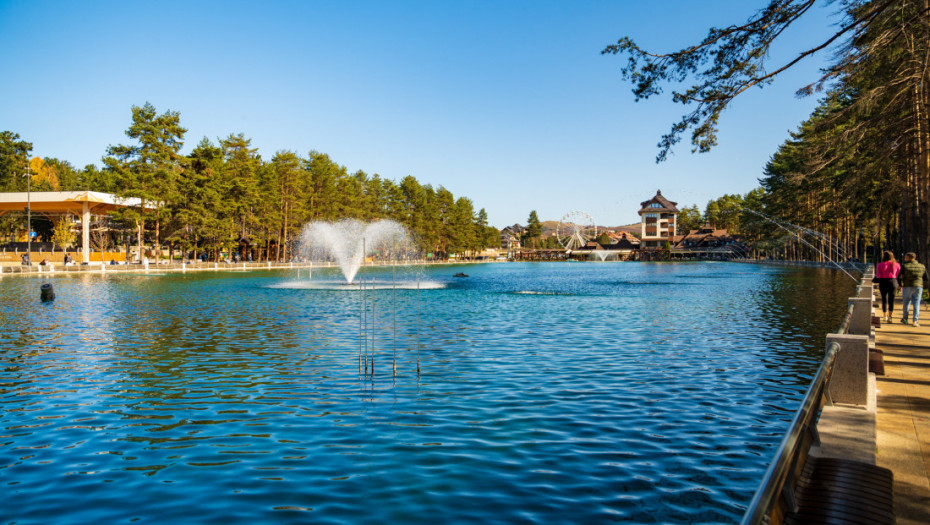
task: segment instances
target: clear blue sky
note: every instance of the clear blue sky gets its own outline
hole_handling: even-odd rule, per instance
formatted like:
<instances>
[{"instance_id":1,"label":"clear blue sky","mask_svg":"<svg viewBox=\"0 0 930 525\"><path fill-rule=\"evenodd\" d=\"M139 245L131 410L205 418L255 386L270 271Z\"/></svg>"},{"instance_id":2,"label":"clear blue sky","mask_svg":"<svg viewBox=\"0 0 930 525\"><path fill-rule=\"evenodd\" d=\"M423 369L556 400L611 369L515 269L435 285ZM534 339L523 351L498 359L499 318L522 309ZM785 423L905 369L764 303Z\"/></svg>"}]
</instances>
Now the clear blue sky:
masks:
<instances>
[{"instance_id":1,"label":"clear blue sky","mask_svg":"<svg viewBox=\"0 0 930 525\"><path fill-rule=\"evenodd\" d=\"M242 131L266 159L282 148L305 156L311 149L326 153L353 172L359 169L399 181L405 174L472 199L497 227L524 221L533 208L543 220L556 220L573 209L588 211L602 226L637 222L638 205L659 190L683 206L754 188L768 158L817 104L816 98L795 99L794 91L814 78L828 55L806 63L765 89L748 92L723 115L719 147L711 154L693 155L685 142L669 161L655 165L656 143L685 109L666 98L636 102L619 74L621 58L599 55L602 48L627 34L649 49L668 51L699 40L710 26L742 22L767 0L484 1L156 2L0 1L0 130L11 130L34 144L34 155L58 157L80 167L99 162L109 144L126 143L131 106L150 102L160 111L177 110L187 131L185 153L205 136L212 140ZM794 29L772 56L777 63L824 38L837 20L824 8Z\"/></svg>"}]
</instances>

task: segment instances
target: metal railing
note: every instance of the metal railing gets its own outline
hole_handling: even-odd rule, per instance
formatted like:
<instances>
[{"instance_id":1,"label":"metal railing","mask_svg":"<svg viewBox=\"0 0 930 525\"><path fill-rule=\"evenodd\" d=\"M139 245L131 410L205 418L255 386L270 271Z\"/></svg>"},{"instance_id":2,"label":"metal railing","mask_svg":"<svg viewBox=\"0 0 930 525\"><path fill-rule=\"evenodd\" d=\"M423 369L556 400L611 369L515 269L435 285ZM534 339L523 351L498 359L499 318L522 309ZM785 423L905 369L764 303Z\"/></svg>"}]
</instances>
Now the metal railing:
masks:
<instances>
[{"instance_id":1,"label":"metal railing","mask_svg":"<svg viewBox=\"0 0 930 525\"><path fill-rule=\"evenodd\" d=\"M839 343L833 343L828 346L825 358L814 377L800 408L796 414L771 463L742 520L742 525L754 525L768 522L768 518L782 493L784 486L796 463L801 452L799 445L804 433L810 431L812 423L816 426L816 419L821 408L821 403L840 348Z\"/></svg>"},{"instance_id":2,"label":"metal railing","mask_svg":"<svg viewBox=\"0 0 930 525\"><path fill-rule=\"evenodd\" d=\"M837 333L840 334L846 334L849 332L849 328L851 320L855 306L854 304L849 304L847 312L839 329Z\"/></svg>"},{"instance_id":3,"label":"metal railing","mask_svg":"<svg viewBox=\"0 0 930 525\"><path fill-rule=\"evenodd\" d=\"M833 342L828 345L825 357L812 381L799 409L796 413L786 434L778 448L771 463L742 520L742 525L754 525L767 523L776 504L784 491L784 487L802 452L799 445L804 433L815 429L824 397L829 398L827 383L832 373L840 348L839 343ZM847 334L855 306L850 302L837 334Z\"/></svg>"}]
</instances>

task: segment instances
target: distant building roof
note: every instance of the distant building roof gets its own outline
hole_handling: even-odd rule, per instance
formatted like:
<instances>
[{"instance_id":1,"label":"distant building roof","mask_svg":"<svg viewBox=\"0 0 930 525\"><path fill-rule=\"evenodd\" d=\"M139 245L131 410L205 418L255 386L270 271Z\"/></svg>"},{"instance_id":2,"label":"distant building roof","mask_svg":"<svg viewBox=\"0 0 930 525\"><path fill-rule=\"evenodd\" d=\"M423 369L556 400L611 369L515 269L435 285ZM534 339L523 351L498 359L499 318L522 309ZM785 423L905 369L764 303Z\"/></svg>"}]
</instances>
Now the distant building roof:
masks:
<instances>
[{"instance_id":1,"label":"distant building roof","mask_svg":"<svg viewBox=\"0 0 930 525\"><path fill-rule=\"evenodd\" d=\"M578 248L578 250L603 250L605 249L602 245L595 241L587 241L583 247Z\"/></svg>"},{"instance_id":2,"label":"distant building roof","mask_svg":"<svg viewBox=\"0 0 930 525\"><path fill-rule=\"evenodd\" d=\"M732 243L736 243L740 242L740 238L729 233L727 229L717 229L707 223L700 230L692 230L686 235L680 237L677 243L676 247L682 248L707 247L715 247Z\"/></svg>"},{"instance_id":3,"label":"distant building roof","mask_svg":"<svg viewBox=\"0 0 930 525\"><path fill-rule=\"evenodd\" d=\"M670 201L663 196L662 195L660 190L657 190L656 195L652 198L641 203L641 209L638 213L653 212L663 212L678 213L681 211L676 207L677 202ZM658 204L661 206L655 207L649 207L650 204Z\"/></svg>"},{"instance_id":4,"label":"distant building roof","mask_svg":"<svg viewBox=\"0 0 930 525\"><path fill-rule=\"evenodd\" d=\"M635 236L629 235L624 235L612 245L611 245L610 249L615 250L631 250L637 248L641 245L640 241Z\"/></svg>"},{"instance_id":5,"label":"distant building roof","mask_svg":"<svg viewBox=\"0 0 930 525\"><path fill-rule=\"evenodd\" d=\"M639 238L635 235L631 233L623 231L619 234L621 239L625 239L628 240L633 243L638 243L640 242Z\"/></svg>"},{"instance_id":6,"label":"distant building roof","mask_svg":"<svg viewBox=\"0 0 930 525\"><path fill-rule=\"evenodd\" d=\"M610 238L612 242L616 243L622 240L627 240L633 243L639 243L639 239L631 233L624 231L606 231L605 234Z\"/></svg>"}]
</instances>

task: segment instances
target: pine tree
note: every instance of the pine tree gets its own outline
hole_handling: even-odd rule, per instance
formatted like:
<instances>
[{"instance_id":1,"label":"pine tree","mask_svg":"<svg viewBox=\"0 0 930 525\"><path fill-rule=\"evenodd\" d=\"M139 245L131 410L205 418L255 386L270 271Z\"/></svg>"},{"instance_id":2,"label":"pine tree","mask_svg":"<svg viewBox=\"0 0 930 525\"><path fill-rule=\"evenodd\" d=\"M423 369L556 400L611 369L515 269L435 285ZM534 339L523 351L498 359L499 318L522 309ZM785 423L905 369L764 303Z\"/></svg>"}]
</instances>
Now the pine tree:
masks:
<instances>
[{"instance_id":1,"label":"pine tree","mask_svg":"<svg viewBox=\"0 0 930 525\"><path fill-rule=\"evenodd\" d=\"M704 224L704 220L697 205L693 205L689 207L683 207L680 212L678 217L677 232L681 235L687 235L690 231L698 229Z\"/></svg>"},{"instance_id":2,"label":"pine tree","mask_svg":"<svg viewBox=\"0 0 930 525\"><path fill-rule=\"evenodd\" d=\"M256 213L260 195L258 170L261 165L261 159L257 154L257 149L251 147L251 139L246 139L243 133L230 134L227 138L220 140L220 146L223 151L225 161L221 172L226 186L225 197L235 231L234 237L220 240L218 248L222 250L231 250L233 246L249 241L254 228L257 229L258 217Z\"/></svg>"},{"instance_id":3,"label":"pine tree","mask_svg":"<svg viewBox=\"0 0 930 525\"><path fill-rule=\"evenodd\" d=\"M0 135L0 189L7 192L16 191L25 191L26 183L24 175L29 164L29 155L32 149L32 144L21 139L18 134L8 131L2 131Z\"/></svg>"},{"instance_id":4,"label":"pine tree","mask_svg":"<svg viewBox=\"0 0 930 525\"><path fill-rule=\"evenodd\" d=\"M310 177L310 186L306 197L307 201L308 219L313 220L336 220L339 216L339 199L337 195L337 181L346 176L346 170L331 160L330 156L311 150L305 168Z\"/></svg>"},{"instance_id":5,"label":"pine tree","mask_svg":"<svg viewBox=\"0 0 930 525\"><path fill-rule=\"evenodd\" d=\"M284 248L279 250L280 255L276 257L277 260L290 258L292 254L287 251L292 239L298 232L299 225L305 220L306 213L302 205L305 199L307 178L302 166L303 162L296 153L288 151L278 151L272 160L272 171L277 184L275 189L280 203L278 215L280 219L278 245Z\"/></svg>"},{"instance_id":6,"label":"pine tree","mask_svg":"<svg viewBox=\"0 0 930 525\"><path fill-rule=\"evenodd\" d=\"M524 243L531 243L534 248L535 248L542 233L542 225L538 217L536 210L532 210L527 220L527 226L524 235Z\"/></svg>"},{"instance_id":7,"label":"pine tree","mask_svg":"<svg viewBox=\"0 0 930 525\"><path fill-rule=\"evenodd\" d=\"M452 248L455 252L465 251L465 252L477 250L477 237L475 229L475 221L473 205L472 201L466 197L459 197L454 203L449 223L450 223L451 244Z\"/></svg>"},{"instance_id":8,"label":"pine tree","mask_svg":"<svg viewBox=\"0 0 930 525\"><path fill-rule=\"evenodd\" d=\"M155 221L155 259L160 255L160 221L165 218L171 200L178 195L177 178L183 167L183 157L178 153L183 145L183 137L187 130L180 126L180 113L169 111L159 115L150 102L141 107L132 106L132 123L125 133L128 137L135 140L138 144L110 146L107 150L108 156L103 159L106 167L115 177L118 196L138 199L140 204L121 213L122 218L133 222L137 230L137 243L141 254L143 242L143 234L147 220Z\"/></svg>"},{"instance_id":9,"label":"pine tree","mask_svg":"<svg viewBox=\"0 0 930 525\"><path fill-rule=\"evenodd\" d=\"M487 213L485 209L481 208L478 213L476 219L476 223L479 234L479 240L480 248L496 248L500 246L500 233L496 228L489 226Z\"/></svg>"}]
</instances>

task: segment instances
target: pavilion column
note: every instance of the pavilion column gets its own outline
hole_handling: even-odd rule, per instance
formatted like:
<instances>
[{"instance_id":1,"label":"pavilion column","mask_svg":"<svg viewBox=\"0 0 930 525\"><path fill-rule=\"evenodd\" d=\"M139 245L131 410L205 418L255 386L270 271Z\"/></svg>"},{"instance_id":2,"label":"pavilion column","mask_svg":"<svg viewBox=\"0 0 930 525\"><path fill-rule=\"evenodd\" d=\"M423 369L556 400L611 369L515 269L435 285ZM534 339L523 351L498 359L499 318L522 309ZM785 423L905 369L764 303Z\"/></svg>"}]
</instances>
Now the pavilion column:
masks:
<instances>
[{"instance_id":1,"label":"pavilion column","mask_svg":"<svg viewBox=\"0 0 930 525\"><path fill-rule=\"evenodd\" d=\"M90 237L89 233L90 223L90 217L89 202L85 201L83 205L81 221L82 227L82 263L90 263Z\"/></svg>"}]
</instances>

